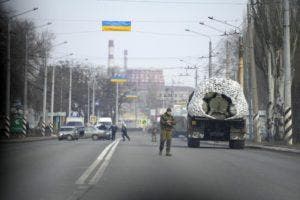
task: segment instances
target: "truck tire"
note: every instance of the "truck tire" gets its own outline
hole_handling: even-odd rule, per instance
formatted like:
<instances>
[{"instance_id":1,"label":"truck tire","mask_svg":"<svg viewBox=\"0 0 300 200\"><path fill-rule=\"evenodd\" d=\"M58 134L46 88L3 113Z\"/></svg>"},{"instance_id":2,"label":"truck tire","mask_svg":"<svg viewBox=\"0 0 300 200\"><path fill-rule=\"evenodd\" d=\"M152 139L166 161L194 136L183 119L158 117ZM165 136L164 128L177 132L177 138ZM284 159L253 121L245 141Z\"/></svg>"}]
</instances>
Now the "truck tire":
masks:
<instances>
[{"instance_id":1,"label":"truck tire","mask_svg":"<svg viewBox=\"0 0 300 200\"><path fill-rule=\"evenodd\" d=\"M232 149L244 149L245 143L245 141L243 140L230 140L229 143L229 147Z\"/></svg>"},{"instance_id":2,"label":"truck tire","mask_svg":"<svg viewBox=\"0 0 300 200\"><path fill-rule=\"evenodd\" d=\"M194 148L198 148L200 145L200 140L192 138L188 138L187 142L188 146L189 147Z\"/></svg>"}]
</instances>

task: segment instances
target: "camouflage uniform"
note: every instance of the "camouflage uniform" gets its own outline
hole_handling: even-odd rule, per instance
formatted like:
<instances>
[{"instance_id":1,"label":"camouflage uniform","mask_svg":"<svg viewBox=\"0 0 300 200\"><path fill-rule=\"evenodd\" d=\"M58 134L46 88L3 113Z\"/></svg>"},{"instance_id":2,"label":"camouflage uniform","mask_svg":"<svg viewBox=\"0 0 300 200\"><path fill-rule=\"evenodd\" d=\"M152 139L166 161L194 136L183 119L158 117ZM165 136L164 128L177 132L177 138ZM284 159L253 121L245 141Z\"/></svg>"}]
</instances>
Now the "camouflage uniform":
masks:
<instances>
[{"instance_id":1,"label":"camouflage uniform","mask_svg":"<svg viewBox=\"0 0 300 200\"><path fill-rule=\"evenodd\" d=\"M162 115L161 114L160 121L161 131L160 140L160 144L159 149L161 153L164 148L164 145L166 141L166 153L169 154L170 152L171 145L172 133L173 125L174 127L175 123L174 119L172 115L169 115L167 112Z\"/></svg>"}]
</instances>

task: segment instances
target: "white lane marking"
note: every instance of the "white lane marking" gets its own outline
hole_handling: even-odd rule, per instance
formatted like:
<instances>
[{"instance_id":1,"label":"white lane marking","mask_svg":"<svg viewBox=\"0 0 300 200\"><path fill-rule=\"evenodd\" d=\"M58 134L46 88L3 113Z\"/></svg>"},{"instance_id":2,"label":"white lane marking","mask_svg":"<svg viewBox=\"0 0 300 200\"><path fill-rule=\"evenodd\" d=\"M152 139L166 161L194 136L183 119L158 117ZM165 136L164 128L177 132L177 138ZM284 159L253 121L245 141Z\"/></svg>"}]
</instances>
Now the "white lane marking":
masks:
<instances>
[{"instance_id":1,"label":"white lane marking","mask_svg":"<svg viewBox=\"0 0 300 200\"><path fill-rule=\"evenodd\" d=\"M117 141L115 141L113 142L106 147L97 158L87 169L78 179L76 182L76 184L84 184L86 180L94 170L97 166L103 159L111 147L115 144L116 144Z\"/></svg>"},{"instance_id":2,"label":"white lane marking","mask_svg":"<svg viewBox=\"0 0 300 200\"><path fill-rule=\"evenodd\" d=\"M90 186L91 185L95 184L99 181L103 174L111 159L113 154L115 151L117 146L120 141L120 138L115 145L114 143L114 145L111 149L107 156L105 157L104 161L100 167L97 171L93 178L89 181Z\"/></svg>"}]
</instances>

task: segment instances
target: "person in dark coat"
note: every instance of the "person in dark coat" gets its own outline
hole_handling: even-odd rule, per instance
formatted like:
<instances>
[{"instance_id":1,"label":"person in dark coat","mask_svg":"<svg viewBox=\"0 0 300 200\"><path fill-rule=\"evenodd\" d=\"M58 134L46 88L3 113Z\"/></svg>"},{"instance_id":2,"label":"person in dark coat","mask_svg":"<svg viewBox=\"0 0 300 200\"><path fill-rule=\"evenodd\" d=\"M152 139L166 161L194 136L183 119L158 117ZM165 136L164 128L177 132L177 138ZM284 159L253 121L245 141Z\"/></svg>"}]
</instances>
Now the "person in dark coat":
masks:
<instances>
[{"instance_id":1,"label":"person in dark coat","mask_svg":"<svg viewBox=\"0 0 300 200\"><path fill-rule=\"evenodd\" d=\"M125 136L130 142L130 137L128 136L127 131L126 125L123 121L121 131L122 133L123 141L125 141Z\"/></svg>"},{"instance_id":2,"label":"person in dark coat","mask_svg":"<svg viewBox=\"0 0 300 200\"><path fill-rule=\"evenodd\" d=\"M115 140L115 136L118 128L114 123L113 125L111 125L110 129L112 133L111 139L114 140Z\"/></svg>"}]
</instances>

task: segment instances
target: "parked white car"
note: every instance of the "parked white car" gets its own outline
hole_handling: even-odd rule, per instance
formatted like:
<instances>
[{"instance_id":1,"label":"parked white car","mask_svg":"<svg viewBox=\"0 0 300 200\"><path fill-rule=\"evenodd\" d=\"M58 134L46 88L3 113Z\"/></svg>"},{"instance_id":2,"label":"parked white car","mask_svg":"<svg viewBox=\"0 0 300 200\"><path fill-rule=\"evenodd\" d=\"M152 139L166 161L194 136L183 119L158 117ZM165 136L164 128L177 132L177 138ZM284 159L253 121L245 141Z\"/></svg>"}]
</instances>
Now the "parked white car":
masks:
<instances>
[{"instance_id":1,"label":"parked white car","mask_svg":"<svg viewBox=\"0 0 300 200\"><path fill-rule=\"evenodd\" d=\"M78 128L77 128L73 126L61 126L58 135L58 140L61 140L66 139L70 141L71 140L78 139L79 137L79 132Z\"/></svg>"},{"instance_id":2,"label":"parked white car","mask_svg":"<svg viewBox=\"0 0 300 200\"><path fill-rule=\"evenodd\" d=\"M87 126L89 127L85 127L85 136L87 137L91 137L93 140L106 139L107 135L107 132L104 130L100 130L93 126Z\"/></svg>"}]
</instances>

